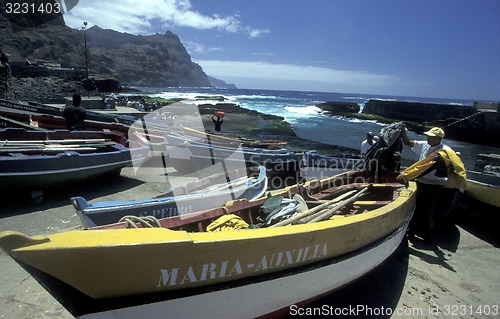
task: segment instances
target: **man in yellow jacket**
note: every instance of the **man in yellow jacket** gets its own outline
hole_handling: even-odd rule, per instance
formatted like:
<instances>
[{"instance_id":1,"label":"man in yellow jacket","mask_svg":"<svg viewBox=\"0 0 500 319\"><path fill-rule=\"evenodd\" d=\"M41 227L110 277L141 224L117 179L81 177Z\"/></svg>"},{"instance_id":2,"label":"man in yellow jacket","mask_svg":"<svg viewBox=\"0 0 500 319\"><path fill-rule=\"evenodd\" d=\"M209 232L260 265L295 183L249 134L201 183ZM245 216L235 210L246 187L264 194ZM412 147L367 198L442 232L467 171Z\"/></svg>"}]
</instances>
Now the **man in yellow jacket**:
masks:
<instances>
[{"instance_id":1,"label":"man in yellow jacket","mask_svg":"<svg viewBox=\"0 0 500 319\"><path fill-rule=\"evenodd\" d=\"M404 144L411 147L413 152L419 155L419 161L411 166L402 173L399 178L403 182L415 179L417 183L416 206L414 217L410 226L410 232L411 234L420 229L423 233L424 239L430 241L435 222L439 200L443 192L443 188L450 189L454 189L465 188L466 179L465 168L461 160L450 147L442 143L445 133L441 128L435 127L424 133L427 137L427 141L415 141L409 139L405 128L402 134L402 139Z\"/></svg>"}]
</instances>

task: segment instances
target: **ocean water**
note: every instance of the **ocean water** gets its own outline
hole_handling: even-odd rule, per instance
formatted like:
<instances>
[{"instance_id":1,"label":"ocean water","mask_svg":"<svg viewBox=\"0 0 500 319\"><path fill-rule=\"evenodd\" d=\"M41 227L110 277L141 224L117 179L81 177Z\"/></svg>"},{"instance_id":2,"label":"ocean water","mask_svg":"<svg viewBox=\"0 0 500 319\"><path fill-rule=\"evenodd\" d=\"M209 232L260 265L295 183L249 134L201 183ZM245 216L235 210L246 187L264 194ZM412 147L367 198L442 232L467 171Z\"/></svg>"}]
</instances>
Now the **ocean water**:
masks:
<instances>
[{"instance_id":1,"label":"ocean water","mask_svg":"<svg viewBox=\"0 0 500 319\"><path fill-rule=\"evenodd\" d=\"M408 97L404 96L390 96L367 94L355 94L291 91L240 89L186 88L147 88L141 87L140 89L150 92L154 95L166 98L175 97L193 98L198 95L223 95L231 102L237 103L242 107L260 112L284 117L291 125L296 134L303 138L324 143L352 148L358 150L368 131L378 134L384 125L374 121L368 121L338 117L321 114L315 105L328 101L342 101L358 103L361 108L371 99L406 101L463 105L472 106L475 101L469 100ZM500 148L467 143L444 138L444 143L461 154L462 159L467 167L473 169L478 153L493 153L500 154ZM406 146L402 154L407 163L412 162L418 158ZM409 135L410 139L425 140L426 136L416 134L410 131ZM228 116L226 121L231 120Z\"/></svg>"}]
</instances>

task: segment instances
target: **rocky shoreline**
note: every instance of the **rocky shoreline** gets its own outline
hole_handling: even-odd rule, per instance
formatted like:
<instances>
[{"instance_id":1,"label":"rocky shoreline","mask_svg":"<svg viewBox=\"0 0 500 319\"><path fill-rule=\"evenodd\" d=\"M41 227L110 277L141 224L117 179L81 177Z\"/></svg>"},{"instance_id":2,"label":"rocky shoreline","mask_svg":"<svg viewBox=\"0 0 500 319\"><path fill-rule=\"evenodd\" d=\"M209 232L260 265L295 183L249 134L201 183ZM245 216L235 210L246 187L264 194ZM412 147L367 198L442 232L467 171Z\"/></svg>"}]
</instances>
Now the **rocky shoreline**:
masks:
<instances>
[{"instance_id":1,"label":"rocky shoreline","mask_svg":"<svg viewBox=\"0 0 500 319\"><path fill-rule=\"evenodd\" d=\"M316 105L327 114L350 117L366 120L375 120L381 123L391 123L399 121L403 121L409 129L417 133L421 133L434 126L445 128L447 138L476 144L498 146L498 141L496 137L500 135L500 102L476 102L473 106L461 105L429 103L379 100L370 99L365 105L361 112L358 103L332 102L323 103Z\"/></svg>"}]
</instances>

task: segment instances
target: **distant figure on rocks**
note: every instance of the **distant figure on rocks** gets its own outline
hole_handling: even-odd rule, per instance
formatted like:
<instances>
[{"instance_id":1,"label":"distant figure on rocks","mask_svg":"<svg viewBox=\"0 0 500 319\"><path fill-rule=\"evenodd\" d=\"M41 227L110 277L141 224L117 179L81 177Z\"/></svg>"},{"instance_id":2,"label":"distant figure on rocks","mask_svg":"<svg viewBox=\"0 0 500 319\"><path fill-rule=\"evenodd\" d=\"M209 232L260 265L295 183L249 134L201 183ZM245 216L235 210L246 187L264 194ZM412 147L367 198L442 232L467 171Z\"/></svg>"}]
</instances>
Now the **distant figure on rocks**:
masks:
<instances>
[{"instance_id":1,"label":"distant figure on rocks","mask_svg":"<svg viewBox=\"0 0 500 319\"><path fill-rule=\"evenodd\" d=\"M366 140L363 141L361 145L361 151L360 149L361 156L365 155L368 151L376 142L374 139L374 135L372 132L368 132L366 136Z\"/></svg>"},{"instance_id":2,"label":"distant figure on rocks","mask_svg":"<svg viewBox=\"0 0 500 319\"><path fill-rule=\"evenodd\" d=\"M81 105L81 96L78 94L74 94L72 98L72 105L64 107L63 112L63 117L65 118L68 129L72 131L82 131L85 129L84 124L86 117L86 110Z\"/></svg>"},{"instance_id":3,"label":"distant figure on rocks","mask_svg":"<svg viewBox=\"0 0 500 319\"><path fill-rule=\"evenodd\" d=\"M215 131L216 133L220 133L221 131L221 126L223 122L223 119L214 115L212 116L212 120L215 126ZM216 120L215 118L216 116Z\"/></svg>"}]
</instances>

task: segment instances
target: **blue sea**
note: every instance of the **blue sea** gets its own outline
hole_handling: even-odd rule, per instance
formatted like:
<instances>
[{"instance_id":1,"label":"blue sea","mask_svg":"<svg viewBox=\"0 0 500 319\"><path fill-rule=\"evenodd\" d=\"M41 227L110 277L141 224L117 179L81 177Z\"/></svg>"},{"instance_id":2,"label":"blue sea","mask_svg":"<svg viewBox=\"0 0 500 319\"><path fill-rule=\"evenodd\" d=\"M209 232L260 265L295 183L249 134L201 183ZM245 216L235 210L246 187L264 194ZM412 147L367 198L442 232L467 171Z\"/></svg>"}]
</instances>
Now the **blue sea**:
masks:
<instances>
[{"instance_id":1,"label":"blue sea","mask_svg":"<svg viewBox=\"0 0 500 319\"><path fill-rule=\"evenodd\" d=\"M366 132L371 131L376 134L380 132L383 124L373 121L367 121L332 116L321 114L315 105L328 101L344 101L358 103L361 108L371 99L421 102L472 106L475 101L471 100L466 100L431 98L423 98L400 96L390 96L367 94L354 94L314 92L243 89L186 88L160 88L142 87L137 89L151 92L156 96L167 98L178 97L193 98L198 95L223 95L231 102L237 103L242 107L260 112L284 117L299 137L328 144L352 148L358 150L366 136ZM493 153L500 154L500 148L467 143L459 141L451 140L445 138L444 142L460 154L467 168L473 169L478 153ZM418 158L406 146L402 155L410 163ZM409 135L410 139L421 140L426 140L426 136L416 134L410 131Z\"/></svg>"}]
</instances>

